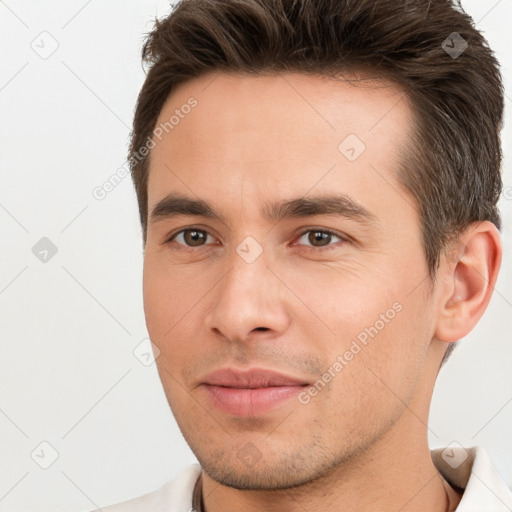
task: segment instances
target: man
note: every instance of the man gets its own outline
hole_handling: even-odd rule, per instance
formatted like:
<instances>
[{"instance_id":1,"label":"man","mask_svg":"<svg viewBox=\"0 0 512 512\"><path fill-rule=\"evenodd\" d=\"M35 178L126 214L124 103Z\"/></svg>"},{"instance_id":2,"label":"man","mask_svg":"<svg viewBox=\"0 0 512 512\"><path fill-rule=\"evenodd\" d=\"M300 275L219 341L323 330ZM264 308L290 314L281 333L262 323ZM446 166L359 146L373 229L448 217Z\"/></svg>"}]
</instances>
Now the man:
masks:
<instances>
[{"instance_id":1,"label":"man","mask_svg":"<svg viewBox=\"0 0 512 512\"><path fill-rule=\"evenodd\" d=\"M156 363L167 398L182 433L199 461L156 491L104 511L357 511L488 512L512 510L512 496L481 448L458 447L429 451L427 437L429 405L439 369L454 345L474 328L489 303L501 263L500 220L496 205L501 189L499 136L503 110L502 84L497 61L469 17L449 0L336 0L184 0L150 33L142 54L150 69L137 103L129 158L139 202L145 250L144 299L148 333L160 353Z\"/></svg>"}]
</instances>

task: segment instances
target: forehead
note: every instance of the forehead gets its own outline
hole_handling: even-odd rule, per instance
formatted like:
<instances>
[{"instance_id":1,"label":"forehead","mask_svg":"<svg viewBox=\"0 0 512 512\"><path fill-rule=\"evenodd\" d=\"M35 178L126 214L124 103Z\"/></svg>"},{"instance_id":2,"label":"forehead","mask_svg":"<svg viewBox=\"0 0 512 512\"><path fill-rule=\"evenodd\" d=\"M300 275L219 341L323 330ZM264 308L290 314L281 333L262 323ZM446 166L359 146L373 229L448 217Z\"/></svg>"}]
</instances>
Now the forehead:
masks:
<instances>
[{"instance_id":1,"label":"forehead","mask_svg":"<svg viewBox=\"0 0 512 512\"><path fill-rule=\"evenodd\" d=\"M388 81L363 80L355 82L295 73L265 75L215 74L211 73L182 84L170 95L160 113L156 127L163 128L151 152L148 196L149 208L172 189L203 197L240 201L240 196L250 197L257 194L278 197L303 195L312 189L323 192L339 189L363 197L371 185L383 187L384 181L389 180L397 186L396 177L401 151L406 145L407 134L412 130L413 118L408 98L400 87Z\"/></svg>"}]
</instances>

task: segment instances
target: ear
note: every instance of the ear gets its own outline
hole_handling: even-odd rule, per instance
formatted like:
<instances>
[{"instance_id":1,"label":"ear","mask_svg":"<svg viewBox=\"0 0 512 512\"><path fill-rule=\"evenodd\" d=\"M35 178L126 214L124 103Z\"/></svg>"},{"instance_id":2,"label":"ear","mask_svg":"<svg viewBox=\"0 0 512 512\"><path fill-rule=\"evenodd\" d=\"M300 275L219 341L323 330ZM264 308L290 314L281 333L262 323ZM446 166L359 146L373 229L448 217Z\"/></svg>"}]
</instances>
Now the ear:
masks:
<instances>
[{"instance_id":1,"label":"ear","mask_svg":"<svg viewBox=\"0 0 512 512\"><path fill-rule=\"evenodd\" d=\"M488 221L474 222L465 230L460 235L457 242L447 256L443 256L442 263L443 284L439 302L438 319L435 335L437 339L447 342L454 342L466 336L474 327L483 315L491 298L497 278L502 258L502 249L499 232L495 225Z\"/></svg>"}]
</instances>

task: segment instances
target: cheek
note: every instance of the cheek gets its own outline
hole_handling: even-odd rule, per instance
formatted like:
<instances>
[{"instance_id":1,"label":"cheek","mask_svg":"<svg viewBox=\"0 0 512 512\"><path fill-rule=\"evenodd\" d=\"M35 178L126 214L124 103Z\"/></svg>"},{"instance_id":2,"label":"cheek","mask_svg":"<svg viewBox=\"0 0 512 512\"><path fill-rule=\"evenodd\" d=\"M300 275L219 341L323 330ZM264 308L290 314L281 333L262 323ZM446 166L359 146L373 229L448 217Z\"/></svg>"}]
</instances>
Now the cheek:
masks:
<instances>
[{"instance_id":1,"label":"cheek","mask_svg":"<svg viewBox=\"0 0 512 512\"><path fill-rule=\"evenodd\" d=\"M428 342L427 336L418 329L417 310L405 303L402 309L384 326L375 322L374 315L367 318L366 323L346 317L346 333L342 331L343 325L339 324L341 334L337 342L330 345L326 371L334 374L328 391L319 393L311 402L317 401L315 407L321 411L326 428L332 430L334 436L338 432L344 432L348 440L369 439L389 427L400 417L407 404L411 402L421 376Z\"/></svg>"},{"instance_id":2,"label":"cheek","mask_svg":"<svg viewBox=\"0 0 512 512\"><path fill-rule=\"evenodd\" d=\"M172 305L171 303L173 295L169 293L168 284L165 279L160 278L153 272L148 270L147 264L145 264L143 283L143 297L145 317L148 331L153 341L160 337L156 334L161 334L165 326L163 325L167 317L166 312Z\"/></svg>"},{"instance_id":3,"label":"cheek","mask_svg":"<svg viewBox=\"0 0 512 512\"><path fill-rule=\"evenodd\" d=\"M407 394L419 377L433 333L433 317L431 305L425 296L427 281L417 286L421 279L416 275L401 273L397 270L373 268L371 272L358 272L357 268L337 270L324 266L308 273L288 274L288 281L299 297L304 297L309 310L305 317L303 305L294 312L296 322L303 336L298 337L305 343L304 350L314 350L325 362L327 371L341 376L332 387L350 388L349 395L360 396L363 402L372 402L375 396L364 396L365 390L373 388L378 396L392 395L386 388L401 390ZM337 360L340 364L333 368Z\"/></svg>"},{"instance_id":4,"label":"cheek","mask_svg":"<svg viewBox=\"0 0 512 512\"><path fill-rule=\"evenodd\" d=\"M361 339L365 338L365 329L372 329L376 322L379 333L399 315L400 304L396 304L400 296L396 280L389 280L390 272L383 269L379 271L374 265L372 269L364 267L360 262L345 262L341 264L322 264L317 262L304 264L301 270L291 267L281 269L280 275L283 280L301 301L296 300L291 303L292 313L299 325L321 329L317 334L322 334L326 339L344 343L361 333Z\"/></svg>"},{"instance_id":5,"label":"cheek","mask_svg":"<svg viewBox=\"0 0 512 512\"><path fill-rule=\"evenodd\" d=\"M144 263L143 290L144 309L147 329L152 342L156 344L160 351L160 356L157 360L161 377L167 389L173 389L178 385L174 378L182 380L184 372L202 355L198 346L204 338L203 325L201 321L205 315L204 308L208 291L213 285L209 280L201 277L202 274L180 266L169 265L165 258L158 256L147 256Z\"/></svg>"},{"instance_id":6,"label":"cheek","mask_svg":"<svg viewBox=\"0 0 512 512\"><path fill-rule=\"evenodd\" d=\"M375 415L381 406L384 411L402 410L405 403L409 403L422 376L428 349L432 338L430 326L430 313L425 304L403 293L394 295L397 299L391 308L374 310L372 318L367 318L367 324L350 341L349 354L353 351L354 343L362 347L349 364L354 380L357 384L354 392L359 396L362 406Z\"/></svg>"},{"instance_id":7,"label":"cheek","mask_svg":"<svg viewBox=\"0 0 512 512\"><path fill-rule=\"evenodd\" d=\"M168 331L191 311L204 292L201 287L201 280L187 275L187 269L174 265L169 265L165 258L158 255L146 255L144 262L143 285L143 298L146 321L149 333L157 339L162 338Z\"/></svg>"}]
</instances>

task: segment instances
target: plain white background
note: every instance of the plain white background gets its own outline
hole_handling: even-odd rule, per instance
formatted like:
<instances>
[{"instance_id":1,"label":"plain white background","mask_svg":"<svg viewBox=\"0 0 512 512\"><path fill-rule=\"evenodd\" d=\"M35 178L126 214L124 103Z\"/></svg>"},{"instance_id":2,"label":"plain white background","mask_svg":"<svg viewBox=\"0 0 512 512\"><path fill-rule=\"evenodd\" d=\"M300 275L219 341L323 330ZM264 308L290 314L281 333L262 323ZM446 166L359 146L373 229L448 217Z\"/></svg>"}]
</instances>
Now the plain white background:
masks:
<instances>
[{"instance_id":1,"label":"plain white background","mask_svg":"<svg viewBox=\"0 0 512 512\"><path fill-rule=\"evenodd\" d=\"M135 355L147 350L141 288L143 255L135 196L130 177L126 177L101 201L92 193L124 164L133 109L144 75L139 59L144 33L151 29L154 16L163 16L170 8L164 1L72 1L30 2L0 1L2 62L0 79L1 123L1 176L0 199L1 250L0 279L0 512L86 511L154 490L195 459L185 443L170 412L154 364L146 367ZM512 485L512 343L512 275L510 266L512 223L512 183L509 117L512 97L511 42L506 21L512 19L512 0L463 2L501 61L508 96L505 128L503 133L505 194L502 198L504 261L496 292L484 319L460 345L441 373L434 395L430 425L431 447L442 447L455 440L464 446L483 445L508 484ZM46 263L34 255L33 246L46 253Z\"/></svg>"}]
</instances>

